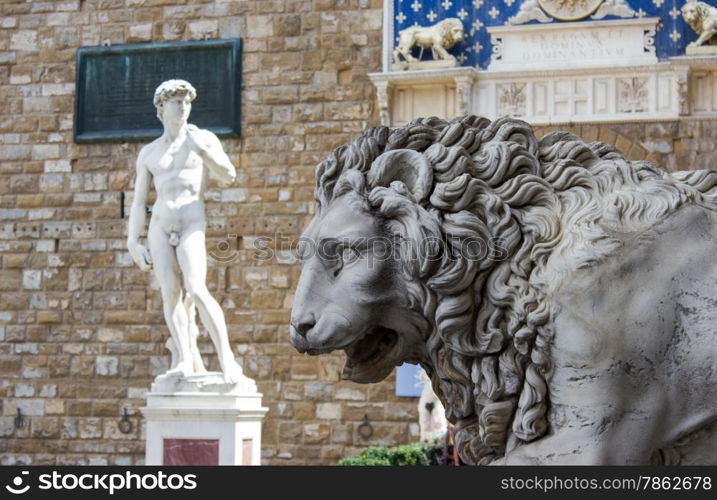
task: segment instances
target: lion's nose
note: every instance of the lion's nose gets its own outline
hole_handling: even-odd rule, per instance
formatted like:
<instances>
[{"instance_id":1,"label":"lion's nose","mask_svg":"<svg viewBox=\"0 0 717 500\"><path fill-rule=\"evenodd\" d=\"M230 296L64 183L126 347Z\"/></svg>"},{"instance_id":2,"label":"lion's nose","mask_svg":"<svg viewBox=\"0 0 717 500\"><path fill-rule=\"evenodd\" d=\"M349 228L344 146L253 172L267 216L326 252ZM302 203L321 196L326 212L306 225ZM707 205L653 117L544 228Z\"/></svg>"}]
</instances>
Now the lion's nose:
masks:
<instances>
[{"instance_id":1,"label":"lion's nose","mask_svg":"<svg viewBox=\"0 0 717 500\"><path fill-rule=\"evenodd\" d=\"M314 317L311 315L303 317L296 321L292 321L291 324L297 333L303 337L306 337L307 333L315 326L316 322Z\"/></svg>"}]
</instances>

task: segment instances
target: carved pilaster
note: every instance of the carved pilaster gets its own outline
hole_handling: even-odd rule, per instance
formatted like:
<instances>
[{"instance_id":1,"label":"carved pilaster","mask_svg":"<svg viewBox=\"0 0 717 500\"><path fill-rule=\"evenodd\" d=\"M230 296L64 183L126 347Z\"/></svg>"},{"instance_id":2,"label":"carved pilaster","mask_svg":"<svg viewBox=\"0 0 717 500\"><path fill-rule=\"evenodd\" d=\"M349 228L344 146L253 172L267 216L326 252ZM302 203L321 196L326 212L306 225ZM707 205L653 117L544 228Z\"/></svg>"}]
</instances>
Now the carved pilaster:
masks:
<instances>
[{"instance_id":1,"label":"carved pilaster","mask_svg":"<svg viewBox=\"0 0 717 500\"><path fill-rule=\"evenodd\" d=\"M675 70L677 78L676 79L678 106L678 114L682 116L690 115L689 77L689 67L676 67Z\"/></svg>"},{"instance_id":2,"label":"carved pilaster","mask_svg":"<svg viewBox=\"0 0 717 500\"><path fill-rule=\"evenodd\" d=\"M455 79L456 83L456 111L459 116L464 115L471 114L473 110L472 102L473 82L473 78L465 77L458 77Z\"/></svg>"}]
</instances>

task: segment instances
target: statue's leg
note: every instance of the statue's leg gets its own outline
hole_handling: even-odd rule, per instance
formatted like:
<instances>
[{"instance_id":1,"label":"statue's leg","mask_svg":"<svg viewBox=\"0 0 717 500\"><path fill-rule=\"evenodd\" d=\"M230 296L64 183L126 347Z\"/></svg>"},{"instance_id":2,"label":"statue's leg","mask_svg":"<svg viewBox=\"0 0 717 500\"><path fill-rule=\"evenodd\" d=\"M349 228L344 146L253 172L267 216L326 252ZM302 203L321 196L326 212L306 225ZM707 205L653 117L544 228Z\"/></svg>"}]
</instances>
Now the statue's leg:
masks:
<instances>
[{"instance_id":1,"label":"statue's leg","mask_svg":"<svg viewBox=\"0 0 717 500\"><path fill-rule=\"evenodd\" d=\"M414 40L409 37L404 36L400 37L398 45L396 49L403 57L407 62L413 61L417 60L412 56L411 51L413 44Z\"/></svg>"},{"instance_id":2,"label":"statue's leg","mask_svg":"<svg viewBox=\"0 0 717 500\"><path fill-rule=\"evenodd\" d=\"M434 53L434 58L444 60L448 60L453 59L453 56L446 51L440 44L441 43L436 43L432 46Z\"/></svg>"},{"instance_id":3,"label":"statue's leg","mask_svg":"<svg viewBox=\"0 0 717 500\"><path fill-rule=\"evenodd\" d=\"M403 48L403 54L407 62L408 61L413 62L418 60L418 59L414 57L411 53L412 46L408 46Z\"/></svg>"},{"instance_id":4,"label":"statue's leg","mask_svg":"<svg viewBox=\"0 0 717 500\"><path fill-rule=\"evenodd\" d=\"M192 358L189 347L188 320L186 310L182 301L181 284L178 265L174 248L169 244L168 235L157 226L150 223L148 234L148 242L153 261L153 269L160 286L162 296L164 317L176 348L177 362L175 366L166 373L171 374L179 374L183 376L193 373Z\"/></svg>"},{"instance_id":5,"label":"statue's leg","mask_svg":"<svg viewBox=\"0 0 717 500\"><path fill-rule=\"evenodd\" d=\"M179 355L174 338L170 335L168 339L167 339L165 343L165 347L170 351L170 369L175 368L179 362Z\"/></svg>"},{"instance_id":6,"label":"statue's leg","mask_svg":"<svg viewBox=\"0 0 717 500\"><path fill-rule=\"evenodd\" d=\"M716 34L717 36L717 29L714 28L707 31L708 34L705 40L705 42L709 42Z\"/></svg>"},{"instance_id":7,"label":"statue's leg","mask_svg":"<svg viewBox=\"0 0 717 500\"><path fill-rule=\"evenodd\" d=\"M228 341L228 334L223 313L220 306L210 294L206 286L206 253L203 225L197 224L184 231L177 247L177 257L184 279L184 288L196 305L203 323L208 331L215 346L225 379L229 382L238 382L242 376L242 369L235 360Z\"/></svg>"},{"instance_id":8,"label":"statue's leg","mask_svg":"<svg viewBox=\"0 0 717 500\"><path fill-rule=\"evenodd\" d=\"M199 374L206 373L206 369L200 355L197 344L197 340L199 335L199 330L196 321L196 308L193 302L189 296L185 293L183 302L188 316L189 339L190 343L190 351L192 355L194 371Z\"/></svg>"},{"instance_id":9,"label":"statue's leg","mask_svg":"<svg viewBox=\"0 0 717 500\"><path fill-rule=\"evenodd\" d=\"M700 35L696 41L694 42L696 46L700 46L702 45L710 39L714 33L710 30L704 30Z\"/></svg>"}]
</instances>

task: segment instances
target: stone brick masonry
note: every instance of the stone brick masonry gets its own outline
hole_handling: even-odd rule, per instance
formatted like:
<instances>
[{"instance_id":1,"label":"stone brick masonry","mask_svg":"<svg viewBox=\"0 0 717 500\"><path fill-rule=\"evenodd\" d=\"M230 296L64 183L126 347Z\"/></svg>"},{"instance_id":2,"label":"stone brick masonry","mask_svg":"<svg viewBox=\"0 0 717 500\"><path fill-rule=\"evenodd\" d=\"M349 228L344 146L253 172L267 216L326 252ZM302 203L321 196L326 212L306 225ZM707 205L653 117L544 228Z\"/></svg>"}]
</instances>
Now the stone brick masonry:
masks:
<instances>
[{"instance_id":1,"label":"stone brick masonry","mask_svg":"<svg viewBox=\"0 0 717 500\"><path fill-rule=\"evenodd\" d=\"M166 332L156 282L134 266L125 249L126 221L120 218L121 192L131 195L137 144L75 145L72 136L76 48L84 46L138 42L240 37L244 39L242 112L243 138L222 141L238 169L238 181L231 189L209 191L207 248L215 257L208 275L209 288L225 309L232 345L247 374L256 379L269 411L263 431L263 464L328 464L369 444L396 444L418 440L416 400L394 397L392 381L367 386L339 381L343 355L308 357L297 354L288 342L288 319L300 267L286 245L297 238L312 213L313 168L332 148L353 138L365 127L377 123L373 91L365 73L380 70L382 15L381 0L69 0L47 1L3 0L0 6L0 424L0 464L141 464L145 446L138 411L153 376L167 368ZM580 133L616 142L637 158L649 153L666 168L713 165L715 122L689 122L581 128ZM135 424L131 434L120 434L117 425L123 408L128 408ZM374 435L365 441L356 432L365 415L373 423ZM20 407L27 425L17 430L12 422ZM260 249L279 247L270 260ZM211 353L212 345L204 338L201 349Z\"/></svg>"}]
</instances>

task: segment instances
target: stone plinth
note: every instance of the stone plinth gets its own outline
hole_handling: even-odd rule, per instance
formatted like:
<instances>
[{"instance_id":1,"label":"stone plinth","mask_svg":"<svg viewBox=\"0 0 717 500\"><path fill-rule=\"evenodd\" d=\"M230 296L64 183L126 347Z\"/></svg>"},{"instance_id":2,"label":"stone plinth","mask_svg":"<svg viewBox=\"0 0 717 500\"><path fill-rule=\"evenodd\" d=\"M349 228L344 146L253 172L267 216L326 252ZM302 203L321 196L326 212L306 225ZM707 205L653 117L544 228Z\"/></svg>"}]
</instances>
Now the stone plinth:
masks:
<instances>
[{"instance_id":1,"label":"stone plinth","mask_svg":"<svg viewBox=\"0 0 717 500\"><path fill-rule=\"evenodd\" d=\"M445 68L452 68L458 66L458 61L454 59L445 59L443 60L433 60L411 61L410 62L402 61L394 64L394 70L425 70Z\"/></svg>"},{"instance_id":2,"label":"stone plinth","mask_svg":"<svg viewBox=\"0 0 717 500\"><path fill-rule=\"evenodd\" d=\"M685 51L686 55L717 55L717 45L688 46Z\"/></svg>"},{"instance_id":3,"label":"stone plinth","mask_svg":"<svg viewBox=\"0 0 717 500\"><path fill-rule=\"evenodd\" d=\"M145 464L150 465L260 465L261 423L267 409L261 405L262 395L258 393L254 382L247 378L238 384L227 384L220 373L213 372L184 378L163 376L156 378L147 397L147 406L140 409L147 420Z\"/></svg>"}]
</instances>

